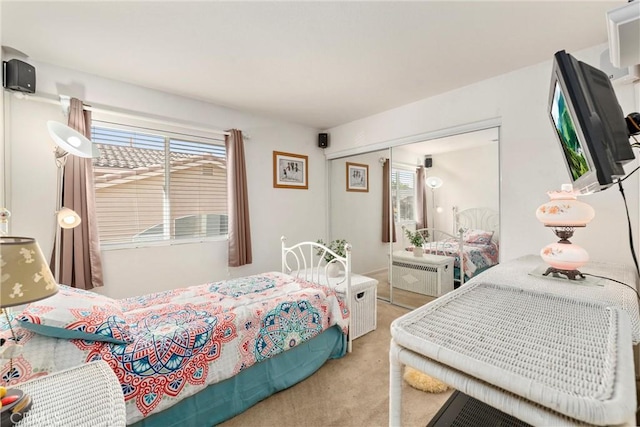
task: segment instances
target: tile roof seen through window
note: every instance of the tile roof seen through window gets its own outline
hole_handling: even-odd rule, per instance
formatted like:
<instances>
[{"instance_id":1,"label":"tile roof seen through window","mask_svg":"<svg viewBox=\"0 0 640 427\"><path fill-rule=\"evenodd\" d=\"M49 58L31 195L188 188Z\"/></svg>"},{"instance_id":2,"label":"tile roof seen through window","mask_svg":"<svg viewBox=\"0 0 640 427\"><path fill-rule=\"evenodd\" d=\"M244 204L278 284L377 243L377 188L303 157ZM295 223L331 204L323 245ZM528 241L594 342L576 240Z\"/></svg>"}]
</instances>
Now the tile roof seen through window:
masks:
<instances>
[{"instance_id":1,"label":"tile roof seen through window","mask_svg":"<svg viewBox=\"0 0 640 427\"><path fill-rule=\"evenodd\" d=\"M135 147L95 143L96 147L100 149L101 156L93 160L94 172L96 183L112 181L137 175L137 179L149 176L156 175L164 169L165 156L163 150L135 148ZM191 167L207 165L214 165L226 169L226 158L206 153L195 154L172 151L170 155L170 159L172 170L181 169L186 169Z\"/></svg>"}]
</instances>

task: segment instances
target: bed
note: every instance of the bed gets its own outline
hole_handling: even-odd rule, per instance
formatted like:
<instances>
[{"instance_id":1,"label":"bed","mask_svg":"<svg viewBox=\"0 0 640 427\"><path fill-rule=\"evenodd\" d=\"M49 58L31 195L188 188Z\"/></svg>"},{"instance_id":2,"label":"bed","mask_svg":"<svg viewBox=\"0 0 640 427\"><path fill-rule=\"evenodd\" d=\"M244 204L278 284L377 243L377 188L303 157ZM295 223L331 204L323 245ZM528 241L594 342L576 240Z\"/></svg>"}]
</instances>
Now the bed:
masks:
<instances>
[{"instance_id":1,"label":"bed","mask_svg":"<svg viewBox=\"0 0 640 427\"><path fill-rule=\"evenodd\" d=\"M28 305L21 313L16 313L14 331L24 349L9 363L2 362L0 376L9 385L99 359L106 361L114 371L122 386L127 412L127 424L164 426L215 425L241 412L261 400L308 377L330 359L344 356L350 348L349 323L351 256L349 247L344 258L318 243L305 242L288 247L282 238L282 271L267 273L118 300L61 285L57 295ZM332 263L339 264L346 274L337 288L321 281L328 265L322 259L328 254L333 256ZM6 324L0 326L0 336L14 344Z\"/></svg>"},{"instance_id":2,"label":"bed","mask_svg":"<svg viewBox=\"0 0 640 427\"><path fill-rule=\"evenodd\" d=\"M454 258L454 280L459 287L472 277L499 263L499 214L494 210L487 208L472 208L460 211L454 208L454 226L455 234L432 228L426 228L415 230L425 236L425 242L423 246L424 253L429 254L452 257ZM460 259L463 260L461 269Z\"/></svg>"}]
</instances>

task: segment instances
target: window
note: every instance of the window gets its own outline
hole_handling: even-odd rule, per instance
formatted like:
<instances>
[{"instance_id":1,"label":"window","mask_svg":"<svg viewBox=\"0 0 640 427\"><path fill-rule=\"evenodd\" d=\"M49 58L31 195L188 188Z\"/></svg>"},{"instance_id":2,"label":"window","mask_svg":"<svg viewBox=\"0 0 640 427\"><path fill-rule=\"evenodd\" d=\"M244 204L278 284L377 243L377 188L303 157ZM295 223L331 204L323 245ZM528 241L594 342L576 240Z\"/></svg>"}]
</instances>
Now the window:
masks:
<instances>
[{"instance_id":1,"label":"window","mask_svg":"<svg viewBox=\"0 0 640 427\"><path fill-rule=\"evenodd\" d=\"M92 140L101 151L101 157L93 160L96 209L100 239L102 245L194 239L228 235L226 172L226 157L224 143L221 139L207 138L94 121L91 131Z\"/></svg>"},{"instance_id":2,"label":"window","mask_svg":"<svg viewBox=\"0 0 640 427\"><path fill-rule=\"evenodd\" d=\"M394 216L394 222L399 223L415 221L415 183L416 175L415 171L393 167L391 179L391 192Z\"/></svg>"}]
</instances>

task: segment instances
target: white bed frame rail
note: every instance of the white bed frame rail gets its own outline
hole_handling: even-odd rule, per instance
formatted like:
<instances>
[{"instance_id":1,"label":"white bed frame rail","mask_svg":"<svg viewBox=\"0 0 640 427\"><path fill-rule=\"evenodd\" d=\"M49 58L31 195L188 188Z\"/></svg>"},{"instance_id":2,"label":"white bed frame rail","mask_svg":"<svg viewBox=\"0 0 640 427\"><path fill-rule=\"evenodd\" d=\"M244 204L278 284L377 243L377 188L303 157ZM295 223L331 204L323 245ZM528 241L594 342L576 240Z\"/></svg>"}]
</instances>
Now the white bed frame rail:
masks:
<instances>
[{"instance_id":1,"label":"white bed frame rail","mask_svg":"<svg viewBox=\"0 0 640 427\"><path fill-rule=\"evenodd\" d=\"M345 247L345 257L341 256L325 246L316 242L301 242L289 247L286 246L286 236L281 236L282 254L282 272L291 276L310 282L336 289L340 286L340 293L344 292L347 307L350 313L349 320L348 352L352 352L352 335L351 331L352 321L351 294L351 245L347 243ZM344 274L337 277L329 277L329 269L330 265L339 265ZM328 262L324 259L327 254L333 256L332 260Z\"/></svg>"}]
</instances>

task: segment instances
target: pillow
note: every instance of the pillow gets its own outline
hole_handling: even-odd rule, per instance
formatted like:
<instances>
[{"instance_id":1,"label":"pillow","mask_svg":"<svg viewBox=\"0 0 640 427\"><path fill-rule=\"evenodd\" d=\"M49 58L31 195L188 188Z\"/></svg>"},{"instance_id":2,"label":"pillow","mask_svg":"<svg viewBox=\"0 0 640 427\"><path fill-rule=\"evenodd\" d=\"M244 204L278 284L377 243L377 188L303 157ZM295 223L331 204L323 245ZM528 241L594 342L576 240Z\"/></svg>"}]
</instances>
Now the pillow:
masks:
<instances>
[{"instance_id":1,"label":"pillow","mask_svg":"<svg viewBox=\"0 0 640 427\"><path fill-rule=\"evenodd\" d=\"M478 244L483 244L485 245L490 244L494 233L493 231L487 231L476 229L470 229L464 231L463 235L463 239L465 243Z\"/></svg>"},{"instance_id":2,"label":"pillow","mask_svg":"<svg viewBox=\"0 0 640 427\"><path fill-rule=\"evenodd\" d=\"M17 318L22 327L42 335L65 339L80 339L90 341L100 341L121 344L125 344L132 341L129 327L125 320L118 301L96 293L60 285L58 293L48 298L29 304Z\"/></svg>"}]
</instances>

